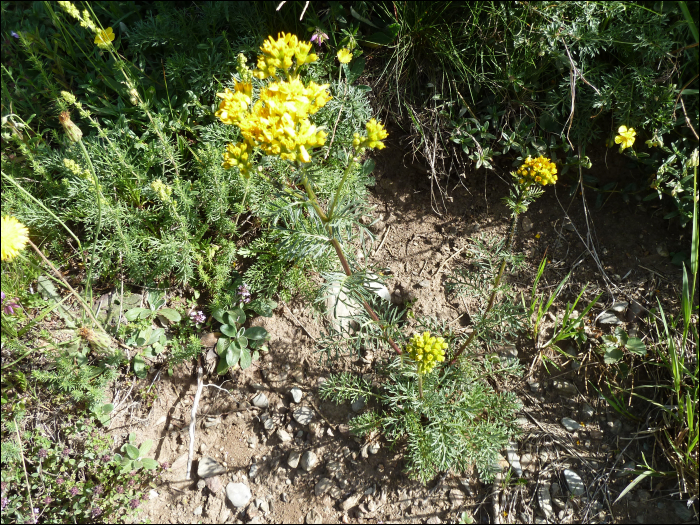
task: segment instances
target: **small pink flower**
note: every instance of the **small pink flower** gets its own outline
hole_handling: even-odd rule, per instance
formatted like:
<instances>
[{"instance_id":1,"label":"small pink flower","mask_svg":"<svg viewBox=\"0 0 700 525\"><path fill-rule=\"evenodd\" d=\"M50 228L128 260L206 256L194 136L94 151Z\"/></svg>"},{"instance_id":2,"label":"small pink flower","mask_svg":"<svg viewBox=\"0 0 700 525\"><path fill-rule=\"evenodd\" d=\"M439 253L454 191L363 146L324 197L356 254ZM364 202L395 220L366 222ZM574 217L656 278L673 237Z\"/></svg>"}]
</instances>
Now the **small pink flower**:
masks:
<instances>
[{"instance_id":1,"label":"small pink flower","mask_svg":"<svg viewBox=\"0 0 700 525\"><path fill-rule=\"evenodd\" d=\"M329 39L328 35L321 30L322 29L317 28L310 40L316 44L320 47L323 45L324 41Z\"/></svg>"}]
</instances>

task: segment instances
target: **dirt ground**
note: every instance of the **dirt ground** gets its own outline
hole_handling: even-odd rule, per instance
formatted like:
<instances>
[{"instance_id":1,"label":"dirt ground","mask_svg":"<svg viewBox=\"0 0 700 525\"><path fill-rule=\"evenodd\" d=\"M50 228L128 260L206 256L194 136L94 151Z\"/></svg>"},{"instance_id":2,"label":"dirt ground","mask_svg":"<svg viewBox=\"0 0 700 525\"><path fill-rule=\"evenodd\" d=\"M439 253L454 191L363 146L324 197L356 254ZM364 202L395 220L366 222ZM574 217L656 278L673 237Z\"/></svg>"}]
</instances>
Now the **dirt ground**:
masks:
<instances>
[{"instance_id":1,"label":"dirt ground","mask_svg":"<svg viewBox=\"0 0 700 525\"><path fill-rule=\"evenodd\" d=\"M334 370L352 366L356 372L371 373L374 355L322 366L312 338L319 337L323 320L303 303L281 304L273 317L254 320L272 334L268 353L259 361L223 381L212 372L204 376L205 387L199 405L191 480L185 480L189 442L188 428L197 382L194 366L180 366L172 378L164 374L143 381L158 393L151 410L134 405L116 412L110 431L120 446L133 431L139 440L154 439L154 459L173 464L154 496L135 519L159 523L374 523L458 523L463 510L478 523L660 523L693 522L694 508L673 497L674 485L641 483L617 504L610 505L633 478L630 469L654 448L653 438L644 437L645 424L626 420L610 409L589 384L600 379L602 367L588 345L570 348L570 360L551 352L547 354L559 367L545 367L531 340L520 339L514 348L527 373L512 385L523 402L522 435L503 456L503 473L495 485L482 485L475 475L457 475L451 472L423 486L404 476L401 449L392 450L380 439L378 449L350 436L347 425L354 408L319 400L318 385ZM587 282L583 305L605 290L594 315L622 300L650 309L659 297L667 310L676 311L681 269L671 264L668 253L681 251L689 242L689 232L662 218L665 213L655 201L625 203L619 193L610 194L601 209L583 209L581 195L566 198L574 177L564 177L544 194L519 221L514 248L527 256L524 269L508 278L515 289L529 295L535 271L545 252L550 262L539 288L549 293L573 267L572 277L561 298L571 301ZM431 208L431 186L426 168L412 162L392 139L377 156L376 183L371 199L376 208L376 240L367 262L390 269L389 291L399 302L414 297L413 312L463 326L469 304L446 296L444 283L451 270L462 263L470 236L507 234L510 214L501 199L508 191L507 179L481 171L460 179L456 173L449 182L449 199L439 215ZM604 183L618 180L621 187L638 176L619 154L600 152L589 172ZM245 483L253 494L249 503L236 509L225 495L229 482ZM312 451L319 460L308 470L287 464L292 451ZM585 496L568 496L564 469L574 470L583 480ZM203 481L196 471L206 455L222 465L221 474ZM624 326L644 336L651 329L642 322L642 315L627 308ZM298 406L308 406L315 416L310 424L300 425L291 415ZM565 430L560 420L568 416L584 424L574 431ZM264 410L251 404L261 391L270 403ZM293 402L289 391L295 386L303 392L299 404ZM506 470L519 460L519 471L508 480ZM592 337L606 328L592 325L587 329ZM543 500L545 488L552 500L549 509ZM284 429L288 435L266 430L266 426ZM594 201L593 189L585 189L589 204Z\"/></svg>"}]
</instances>

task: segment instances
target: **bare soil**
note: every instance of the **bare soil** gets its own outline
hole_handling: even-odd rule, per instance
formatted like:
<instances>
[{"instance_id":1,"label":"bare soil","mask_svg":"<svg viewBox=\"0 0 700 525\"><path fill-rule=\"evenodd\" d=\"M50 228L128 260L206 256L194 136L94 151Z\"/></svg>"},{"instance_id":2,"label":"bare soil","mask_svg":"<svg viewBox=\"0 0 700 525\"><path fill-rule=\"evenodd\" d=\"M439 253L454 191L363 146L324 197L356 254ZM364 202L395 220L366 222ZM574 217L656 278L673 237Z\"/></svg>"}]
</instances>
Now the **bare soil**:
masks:
<instances>
[{"instance_id":1,"label":"bare soil","mask_svg":"<svg viewBox=\"0 0 700 525\"><path fill-rule=\"evenodd\" d=\"M157 492L136 518L157 523L233 523L356 522L457 523L463 510L480 523L546 522L537 494L545 484L559 484L560 495L552 485L553 522L672 523L691 520L675 508L685 503L670 497L674 484L641 483L616 505L610 505L633 478L622 468L653 454L654 440L637 434L646 425L626 420L609 408L592 387L607 373L589 344L574 350L570 359L548 350L548 367L530 339L516 341L517 356L526 368L525 377L507 386L516 390L523 403L523 433L515 447L519 455L532 454L519 483L514 475L508 484L482 485L473 473L448 473L423 486L404 476L401 449L392 450L380 439L378 453L368 455L364 443L348 434L347 421L355 412L347 405L338 406L319 400L318 385L334 370L351 367L358 372L370 373L376 356L347 358L329 366L322 364L314 344L326 321L302 302L280 305L273 317L254 320L272 334L268 353L259 361L223 381L210 370L203 382L224 388L205 387L197 415L195 451L191 480L185 480L189 442L188 428L196 386L196 371L192 365L177 367L173 376L149 377L142 386L152 385L158 396L151 409L125 402L109 429L119 446L134 431L140 440L155 440L154 458L172 464ZM582 195L566 198L573 176L550 188L519 221L514 249L526 255L525 269L507 279L528 297L536 270L543 255L551 260L539 288L549 293L573 267L573 274L561 299L570 301L587 284L582 302L587 305L601 290L605 292L594 314L618 301L635 301L645 308L654 306L658 296L667 311L676 311L681 271L658 251L680 252L689 242L689 232L663 219L664 212L656 202L626 204L618 193L608 194L602 209L584 209ZM507 176L481 172L451 177L444 209L426 168L410 162L396 141L388 140L388 148L377 154L376 183L371 199L376 208L376 241L367 263L390 269L389 290L397 302L413 301L415 315L436 317L464 330L471 305L445 295L444 281L451 270L464 262L465 247L473 235L507 235L510 214L501 199L508 192ZM621 187L638 176L619 155L602 153L593 159L592 173L603 182L619 181ZM221 488L198 485L197 465L204 456L212 456L227 469L219 478ZM230 481L245 482L253 494L249 505L237 510L226 498L225 488ZM299 406L308 406L316 412L312 425L301 426L290 416L296 406L288 393L295 385L304 392ZM291 450L314 450L319 463L309 472L286 465ZM562 471L568 467L582 476L587 493L584 497L568 498ZM262 428L261 415L270 414L294 438L286 443ZM562 417L585 421L580 411L587 402L595 412L576 433L563 429ZM640 316L630 314L624 326L644 334L650 332ZM576 387L576 395L559 395L553 381L569 381ZM265 411L251 406L252 397L261 390L270 401ZM317 497L315 490L320 478L329 478L331 489ZM591 324L587 329L591 339L609 329ZM522 228L525 217L534 224L528 232ZM591 204L595 192L587 187L585 196Z\"/></svg>"}]
</instances>

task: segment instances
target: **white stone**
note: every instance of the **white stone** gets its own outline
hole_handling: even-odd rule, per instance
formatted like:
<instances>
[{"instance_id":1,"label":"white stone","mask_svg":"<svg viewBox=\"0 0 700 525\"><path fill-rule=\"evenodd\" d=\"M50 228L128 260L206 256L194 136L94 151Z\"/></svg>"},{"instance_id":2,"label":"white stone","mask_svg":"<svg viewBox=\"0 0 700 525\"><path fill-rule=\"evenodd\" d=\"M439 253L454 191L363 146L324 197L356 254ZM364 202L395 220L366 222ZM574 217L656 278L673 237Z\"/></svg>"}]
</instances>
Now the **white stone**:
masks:
<instances>
[{"instance_id":1,"label":"white stone","mask_svg":"<svg viewBox=\"0 0 700 525\"><path fill-rule=\"evenodd\" d=\"M564 469L564 476L568 487L571 494L575 496L581 496L585 494L586 490L583 482L580 476L575 472L569 469Z\"/></svg>"},{"instance_id":2,"label":"white stone","mask_svg":"<svg viewBox=\"0 0 700 525\"><path fill-rule=\"evenodd\" d=\"M317 464L318 458L316 454L312 451L307 451L302 454L300 461L300 464L303 469L308 472Z\"/></svg>"},{"instance_id":3,"label":"white stone","mask_svg":"<svg viewBox=\"0 0 700 525\"><path fill-rule=\"evenodd\" d=\"M295 387L291 389L290 393L292 397L292 399L294 403L298 403L301 401L303 394L301 390L301 389Z\"/></svg>"},{"instance_id":4,"label":"white stone","mask_svg":"<svg viewBox=\"0 0 700 525\"><path fill-rule=\"evenodd\" d=\"M252 497L252 494L248 486L243 483L236 483L230 482L226 488L226 495L234 507L239 508L244 507L249 502Z\"/></svg>"},{"instance_id":5,"label":"white stone","mask_svg":"<svg viewBox=\"0 0 700 525\"><path fill-rule=\"evenodd\" d=\"M314 413L312 409L308 407L304 406L296 409L293 413L294 418L299 424L304 425L308 425L312 421L314 417Z\"/></svg>"}]
</instances>

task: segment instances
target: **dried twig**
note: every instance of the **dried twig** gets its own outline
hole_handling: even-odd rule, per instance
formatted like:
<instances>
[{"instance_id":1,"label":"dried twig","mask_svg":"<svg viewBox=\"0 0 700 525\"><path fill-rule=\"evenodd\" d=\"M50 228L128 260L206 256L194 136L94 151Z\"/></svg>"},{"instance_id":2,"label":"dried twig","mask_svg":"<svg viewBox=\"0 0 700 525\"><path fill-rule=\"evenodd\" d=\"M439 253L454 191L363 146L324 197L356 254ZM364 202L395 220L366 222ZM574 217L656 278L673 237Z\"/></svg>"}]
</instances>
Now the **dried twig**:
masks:
<instances>
[{"instance_id":1,"label":"dried twig","mask_svg":"<svg viewBox=\"0 0 700 525\"><path fill-rule=\"evenodd\" d=\"M374 258L381 249L382 249L391 229L391 225L388 225L385 233L378 247L374 252L372 256Z\"/></svg>"},{"instance_id":2,"label":"dried twig","mask_svg":"<svg viewBox=\"0 0 700 525\"><path fill-rule=\"evenodd\" d=\"M192 408L191 416L191 420L189 428L189 435L190 439L187 468L186 477L187 481L191 479L191 472L192 460L194 453L194 443L196 419L197 410L199 401L203 387L203 369L201 363L201 355L198 362L197 377L198 385Z\"/></svg>"},{"instance_id":3,"label":"dried twig","mask_svg":"<svg viewBox=\"0 0 700 525\"><path fill-rule=\"evenodd\" d=\"M466 246L462 246L464 247L458 249L455 253L450 256L444 261L441 264L437 271L433 274L434 276L442 272L446 264L451 260L462 252Z\"/></svg>"}]
</instances>

